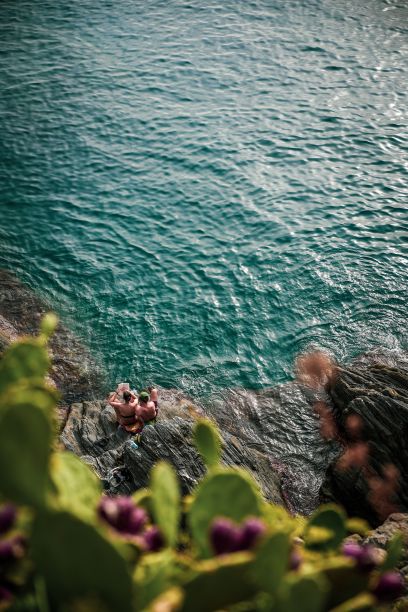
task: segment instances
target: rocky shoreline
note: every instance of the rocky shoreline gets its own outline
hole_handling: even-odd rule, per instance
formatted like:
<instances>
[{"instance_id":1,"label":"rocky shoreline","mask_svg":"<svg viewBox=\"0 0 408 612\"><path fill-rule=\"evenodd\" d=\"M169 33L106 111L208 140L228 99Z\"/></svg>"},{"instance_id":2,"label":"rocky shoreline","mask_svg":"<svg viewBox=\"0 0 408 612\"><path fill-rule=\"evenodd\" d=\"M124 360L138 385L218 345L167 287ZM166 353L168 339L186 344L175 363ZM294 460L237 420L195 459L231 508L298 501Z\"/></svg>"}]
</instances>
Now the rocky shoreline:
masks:
<instances>
[{"instance_id":1,"label":"rocky shoreline","mask_svg":"<svg viewBox=\"0 0 408 612\"><path fill-rule=\"evenodd\" d=\"M373 352L357 360L350 367L340 367L324 398L337 426L336 440L323 441L318 437L319 417L315 415L312 429L306 432L312 455L316 453L328 469L320 494L320 500L340 502L350 514L364 517L375 527L385 519L370 497L370 477L385 480L384 468L393 465L398 473L396 490L391 492L393 508L399 512L408 512L408 451L404 442L408 428L408 360L401 356ZM60 326L52 342L53 366L51 376L61 394L61 443L93 467L109 492L129 493L147 485L150 468L159 459L167 459L176 467L184 493L190 491L203 474L204 468L191 442L191 433L195 418L207 411L178 390L160 389L160 413L157 425L145 427L139 449L132 448L127 439L118 433L113 410L101 398L107 387L86 351L67 329ZM236 390L221 399L214 398L210 416L216 420L224 441L224 463L244 466L255 475L266 498L301 513L310 513L319 501L317 494L298 495L294 505L292 493L295 488L313 489L310 478L301 480L302 466L293 474L276 454L273 439L279 405L284 405L291 410L310 411L317 397L295 382L259 392ZM36 333L42 315L50 308L9 273L0 271L0 350L19 335ZM364 463L352 462L348 469L340 469L338 459L342 452L358 444L366 444L368 453ZM361 422L358 438L348 430L347 420L350 415L357 415ZM298 439L301 453L301 433L295 431L291 434ZM314 482L317 493L321 482Z\"/></svg>"},{"instance_id":2,"label":"rocky shoreline","mask_svg":"<svg viewBox=\"0 0 408 612\"><path fill-rule=\"evenodd\" d=\"M408 491L406 477L408 470L408 452L404 441L408 426L408 375L404 369L390 362L390 357L372 355L370 359L347 368L341 368L327 397L338 429L337 442L330 442L332 462L328 466L318 501L340 502L350 515L363 517L377 527L391 511L408 512ZM175 466L185 493L191 490L203 474L204 468L191 443L193 420L205 411L178 391L160 389L161 409L157 425L145 427L139 449L132 448L122 436L118 435L114 412L104 401L82 402L71 406L61 434L61 443L92 465L109 490L128 493L147 485L150 469L158 459L167 459ZM212 416L220 429L224 442L224 460L226 464L243 466L254 474L266 498L299 513L309 513L313 508L294 507L291 491L300 481L290 480L287 469L273 456L268 442L273 432L273 416L266 413L262 404L278 391L271 390L245 396L246 410L237 415L227 415L215 410ZM380 485L386 483L384 473L388 466L394 466L398 473L398 482L395 491L379 493L388 496L388 506L377 508L376 500L371 498L370 489L372 478ZM338 458L357 445L367 445L367 454L362 464L360 458L344 468ZM353 414L361 418L361 430L356 441L346 427L348 417ZM299 401L306 401L304 395L299 395ZM263 419L256 419L260 412Z\"/></svg>"},{"instance_id":3,"label":"rocky shoreline","mask_svg":"<svg viewBox=\"0 0 408 612\"><path fill-rule=\"evenodd\" d=\"M75 401L83 401L100 397L105 386L104 377L102 372L86 349L66 327L60 324L50 343L50 348L52 359L51 379L61 394L60 407L65 408ZM29 288L18 280L15 276L4 270L0 270L0 354L9 343L15 340L18 336L38 334L39 326L44 313L51 311L52 307L39 297Z\"/></svg>"},{"instance_id":4,"label":"rocky shoreline","mask_svg":"<svg viewBox=\"0 0 408 612\"><path fill-rule=\"evenodd\" d=\"M198 415L202 415L202 410L177 391L161 389L160 394L160 417L154 426L146 426L138 449L133 448L128 442L128 437L118 430L114 410L104 402L86 402L73 404L61 434L61 441L65 448L77 454L94 469L103 481L107 490L111 493L131 493L148 485L149 473L154 464L161 459L170 461L174 466L178 474L183 493L186 494L194 488L204 473L204 466L191 441L194 422ZM266 455L255 450L246 449L240 440L223 431L224 446L223 461L229 465L239 465L249 470L258 481L266 498L277 503L283 504L278 476L271 467Z\"/></svg>"}]
</instances>

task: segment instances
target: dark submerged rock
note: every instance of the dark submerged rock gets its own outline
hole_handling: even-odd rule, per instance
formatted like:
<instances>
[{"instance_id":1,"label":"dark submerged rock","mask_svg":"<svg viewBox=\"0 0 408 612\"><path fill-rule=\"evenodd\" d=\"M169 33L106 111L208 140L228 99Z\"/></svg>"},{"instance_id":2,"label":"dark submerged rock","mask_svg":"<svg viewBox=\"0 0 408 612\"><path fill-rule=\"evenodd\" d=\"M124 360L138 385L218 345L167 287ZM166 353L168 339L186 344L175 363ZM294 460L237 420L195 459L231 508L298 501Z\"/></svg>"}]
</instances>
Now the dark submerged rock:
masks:
<instances>
[{"instance_id":1,"label":"dark submerged rock","mask_svg":"<svg viewBox=\"0 0 408 612\"><path fill-rule=\"evenodd\" d=\"M355 414L361 418L362 426L361 438L369 444L369 456L368 465L345 470L337 467L335 463L330 466L321 490L321 501L336 501L342 504L350 515L365 517L372 525L378 525L385 518L383 508L379 508L371 494L369 483L371 479L383 479L388 466L395 466L400 474L397 488L388 501L389 505L404 511L408 510L408 488L407 484L408 456L408 446L406 442L408 433L408 363L405 356L372 352L357 360L349 368L339 368L338 376L330 390L335 416L340 432L346 444L351 442L346 427L346 421L349 416Z\"/></svg>"},{"instance_id":2,"label":"dark submerged rock","mask_svg":"<svg viewBox=\"0 0 408 612\"><path fill-rule=\"evenodd\" d=\"M61 393L61 404L66 406L74 401L85 400L101 396L104 385L102 372L96 365L87 350L64 325L59 324L57 329L50 342L50 349L52 361L51 379ZM6 347L20 336L27 335L37 335L43 315L53 309L47 303L10 273L4 270L0 270L0 355Z\"/></svg>"}]
</instances>

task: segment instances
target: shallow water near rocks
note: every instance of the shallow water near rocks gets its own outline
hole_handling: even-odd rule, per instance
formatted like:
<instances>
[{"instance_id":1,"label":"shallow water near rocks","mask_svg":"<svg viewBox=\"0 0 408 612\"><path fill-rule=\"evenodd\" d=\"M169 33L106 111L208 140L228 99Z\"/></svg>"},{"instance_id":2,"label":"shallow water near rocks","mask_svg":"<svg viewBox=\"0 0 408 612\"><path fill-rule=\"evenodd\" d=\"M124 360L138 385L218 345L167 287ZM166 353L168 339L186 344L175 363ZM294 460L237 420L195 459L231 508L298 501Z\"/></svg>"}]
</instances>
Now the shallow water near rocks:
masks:
<instances>
[{"instance_id":1,"label":"shallow water near rocks","mask_svg":"<svg viewBox=\"0 0 408 612\"><path fill-rule=\"evenodd\" d=\"M0 263L49 300L104 365L113 384L123 379L137 386L150 382L181 389L200 400L221 389L264 388L291 379L294 355L312 345L327 348L341 361L379 345L397 353L406 346L407 228L408 109L407 104L408 6L401 0L376 0L360 3L344 0L282 2L277 0L186 2L179 0L149 2L76 0L63 5L45 0L3 0L0 5L0 132L2 141L0 167ZM286 424L306 434L315 421L288 408Z\"/></svg>"}]
</instances>

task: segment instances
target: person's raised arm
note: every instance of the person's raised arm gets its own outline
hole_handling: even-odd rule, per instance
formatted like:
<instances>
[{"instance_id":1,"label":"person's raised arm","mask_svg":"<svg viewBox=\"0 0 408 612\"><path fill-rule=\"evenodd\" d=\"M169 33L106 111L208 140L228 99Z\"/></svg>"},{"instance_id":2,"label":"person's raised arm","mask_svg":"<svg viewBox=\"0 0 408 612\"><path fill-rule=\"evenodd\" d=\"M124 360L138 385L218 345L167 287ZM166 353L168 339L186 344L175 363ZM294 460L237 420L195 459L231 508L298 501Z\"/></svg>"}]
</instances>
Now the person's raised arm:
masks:
<instances>
[{"instance_id":1,"label":"person's raised arm","mask_svg":"<svg viewBox=\"0 0 408 612\"><path fill-rule=\"evenodd\" d=\"M117 396L117 392L112 392L109 397L108 402L110 405L116 409L121 407L121 402L115 401L114 402L114 398Z\"/></svg>"},{"instance_id":2,"label":"person's raised arm","mask_svg":"<svg viewBox=\"0 0 408 612\"><path fill-rule=\"evenodd\" d=\"M157 402L158 400L158 391L157 389L153 387L149 387L148 389L150 394L150 400L154 402Z\"/></svg>"}]
</instances>

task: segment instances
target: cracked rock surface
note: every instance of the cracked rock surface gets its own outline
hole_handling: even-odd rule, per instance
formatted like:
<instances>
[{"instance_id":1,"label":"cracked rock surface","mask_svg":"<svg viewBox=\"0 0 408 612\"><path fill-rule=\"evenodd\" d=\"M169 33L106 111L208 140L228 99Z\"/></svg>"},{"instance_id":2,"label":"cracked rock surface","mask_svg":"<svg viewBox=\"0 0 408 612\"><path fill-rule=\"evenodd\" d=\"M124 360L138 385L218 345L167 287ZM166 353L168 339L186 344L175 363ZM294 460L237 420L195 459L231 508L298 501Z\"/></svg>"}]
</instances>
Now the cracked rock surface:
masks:
<instances>
[{"instance_id":1,"label":"cracked rock surface","mask_svg":"<svg viewBox=\"0 0 408 612\"><path fill-rule=\"evenodd\" d=\"M114 410L108 405L99 401L76 403L72 405L61 433L61 441L65 448L78 455L94 469L103 481L107 490L112 493L129 493L148 485L150 469L159 460L167 460L174 466L178 474L183 493L191 491L205 471L201 460L192 443L192 430L196 417L202 414L202 409L196 406L178 391L161 389L160 394L160 410L157 424L145 426L139 448L134 448L129 442L133 438L117 427ZM254 449L246 449L239 439L223 430L224 448L222 460L227 465L243 466L250 470L257 480L266 498L277 503L284 503L281 496L279 478L266 455Z\"/></svg>"},{"instance_id":2,"label":"cracked rock surface","mask_svg":"<svg viewBox=\"0 0 408 612\"><path fill-rule=\"evenodd\" d=\"M337 501L345 507L350 515L365 517L372 525L378 525L383 519L374 503L370 502L370 490L368 482L370 478L384 478L384 467L391 465L395 466L399 473L398 485L391 500L400 511L408 512L408 360L403 356L377 352L365 355L348 367L339 369L339 374L330 392L336 420L341 434L346 442L350 443L349 436L346 430L346 419L353 414L359 415L362 424L361 439L368 443L369 449L368 465L345 470L339 469L335 463L331 465L321 490L322 501Z\"/></svg>"}]
</instances>

